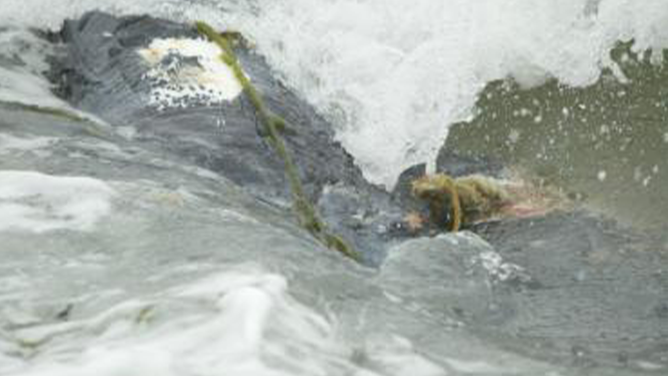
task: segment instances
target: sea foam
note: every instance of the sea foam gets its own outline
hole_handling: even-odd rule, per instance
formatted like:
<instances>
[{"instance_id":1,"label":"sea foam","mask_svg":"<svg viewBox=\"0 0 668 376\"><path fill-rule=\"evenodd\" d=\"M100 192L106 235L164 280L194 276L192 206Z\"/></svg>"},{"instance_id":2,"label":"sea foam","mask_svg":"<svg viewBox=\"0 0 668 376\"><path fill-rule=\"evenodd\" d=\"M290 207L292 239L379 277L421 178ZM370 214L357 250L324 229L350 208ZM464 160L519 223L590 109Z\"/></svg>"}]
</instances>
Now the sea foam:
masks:
<instances>
[{"instance_id":1,"label":"sea foam","mask_svg":"<svg viewBox=\"0 0 668 376\"><path fill-rule=\"evenodd\" d=\"M91 230L97 222L111 211L111 198L115 192L110 186L99 180L86 177L76 177L54 176L32 171L0 171L0 231L16 230L40 233L55 230L66 230L84 231Z\"/></svg>"},{"instance_id":2,"label":"sea foam","mask_svg":"<svg viewBox=\"0 0 668 376\"><path fill-rule=\"evenodd\" d=\"M565 0L561 1L527 0L498 1L440 0L304 0L284 1L262 0L238 2L159 0L105 2L98 0L69 1L37 15L33 10L50 4L45 0L5 0L0 22L21 24L27 26L57 28L65 17L79 17L83 12L94 9L110 11L117 14L146 13L179 21L203 20L220 29L237 29L250 38L280 76L335 124L338 138L354 156L368 178L390 188L403 168L419 162L432 162L448 133L449 124L470 117L479 91L491 80L512 77L525 86L537 85L552 76L573 87L593 84L604 67L614 67L608 53L617 41L634 40L636 49L668 47L668 7L665 0Z\"/></svg>"},{"instance_id":3,"label":"sea foam","mask_svg":"<svg viewBox=\"0 0 668 376\"><path fill-rule=\"evenodd\" d=\"M491 80L512 77L524 87L539 85L552 76L567 85L580 86L591 84L599 77L602 68L615 66L608 54L616 42L634 39L636 49L661 48L668 45L668 3L664 0L638 1L622 0L567 0L563 1L521 0L502 1L436 0L409 1L403 0L325 0L321 1L299 0L284 2L261 0L245 6L245 11L230 12L213 21L240 29L256 41L259 49L289 84L336 124L338 137L372 181L391 187L401 170L415 163L426 162L431 163L447 135L450 123L470 118L479 91Z\"/></svg>"}]
</instances>

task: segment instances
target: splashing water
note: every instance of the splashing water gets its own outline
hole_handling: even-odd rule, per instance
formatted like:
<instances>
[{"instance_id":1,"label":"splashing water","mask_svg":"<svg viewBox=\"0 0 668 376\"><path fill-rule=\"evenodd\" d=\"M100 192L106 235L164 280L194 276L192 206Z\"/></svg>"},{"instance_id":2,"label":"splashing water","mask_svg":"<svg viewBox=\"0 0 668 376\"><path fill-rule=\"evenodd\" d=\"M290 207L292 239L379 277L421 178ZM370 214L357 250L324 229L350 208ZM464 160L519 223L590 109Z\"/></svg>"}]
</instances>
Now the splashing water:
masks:
<instances>
[{"instance_id":1,"label":"splashing water","mask_svg":"<svg viewBox=\"0 0 668 376\"><path fill-rule=\"evenodd\" d=\"M389 271L379 279L397 279L429 298L402 297L348 264L333 260L274 213L241 205L251 200L209 171L193 171L147 151L82 141L45 120L34 134L16 127L0 136L0 153L5 171L0 176L0 224L3 258L0 272L0 374L59 375L207 375L211 374L268 375L347 375L540 374L560 374L554 367L506 353L443 328L456 324L440 318L442 303L429 294L441 276L436 262L426 281L422 269ZM556 2L536 0L416 0L295 0L291 1L129 0L106 2L99 0L4 0L0 20L0 100L62 108L70 107L50 93L48 81L38 73L46 69L44 43L21 30L30 27L57 29L63 20L97 8L117 14L146 13L179 21L204 20L219 28L237 29L250 38L284 81L334 123L338 137L372 181L391 187L402 169L416 162L431 162L447 134L449 123L469 117L476 96L489 80L511 76L528 88L554 76L568 85L583 86L595 81L603 67L614 67L607 54L617 40L635 39L635 49L668 47L668 7L665 0L567 0ZM444 248L467 238L456 236L421 240L422 246L404 246L406 254ZM499 278L522 272L490 253L484 253ZM126 171L137 180L116 182L115 177ZM37 166L54 174L26 172ZM72 313L63 302L77 303ZM105 163L90 162L90 153ZM96 174L96 179L71 177ZM151 168L134 172L143 163Z\"/></svg>"},{"instance_id":2,"label":"splashing water","mask_svg":"<svg viewBox=\"0 0 668 376\"><path fill-rule=\"evenodd\" d=\"M528 87L542 82L548 77L555 77L570 85L584 85L594 82L603 67L612 65L607 53L616 41L634 38L638 49L668 46L668 31L663 27L668 21L668 9L664 0L651 0L640 3L629 0L508 1L424 0L413 2L402 0L336 0L279 2L265 0L247 1L176 1L116 2L112 5L93 0L65 1L50 12L35 16L32 11L45 1L9 1L0 20L9 20L32 26L55 27L66 17L75 17L89 9L101 9L123 14L145 12L182 21L204 20L220 27L240 30L256 42L259 50L286 81L335 123L340 139L372 181L391 187L399 172L417 162L431 162L448 132L448 124L468 117L477 93L490 80L511 76Z\"/></svg>"},{"instance_id":3,"label":"splashing water","mask_svg":"<svg viewBox=\"0 0 668 376\"><path fill-rule=\"evenodd\" d=\"M447 134L449 123L468 117L476 95L489 80L511 76L526 86L539 84L549 77L556 77L568 85L584 85L594 82L602 67L611 65L607 54L615 41L636 38L636 48L661 47L668 44L668 33L660 26L668 20L668 10L665 1L635 2L622 0L545 2L541 1L421 1L408 3L402 0L336 1L315 2L303 0L287 2L258 1L254 18L232 17L231 23L251 35L276 69L336 124L339 138L356 159L371 180L391 187L399 171L416 162L431 162Z\"/></svg>"}]
</instances>

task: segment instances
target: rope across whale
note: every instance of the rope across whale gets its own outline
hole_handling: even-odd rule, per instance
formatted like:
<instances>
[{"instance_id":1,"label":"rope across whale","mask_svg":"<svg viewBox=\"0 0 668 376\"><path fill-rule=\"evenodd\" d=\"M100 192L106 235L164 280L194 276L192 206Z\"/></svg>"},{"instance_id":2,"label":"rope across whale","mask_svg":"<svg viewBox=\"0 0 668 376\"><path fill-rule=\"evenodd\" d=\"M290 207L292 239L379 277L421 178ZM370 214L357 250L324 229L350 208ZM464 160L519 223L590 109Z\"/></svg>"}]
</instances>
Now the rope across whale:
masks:
<instances>
[{"instance_id":1,"label":"rope across whale","mask_svg":"<svg viewBox=\"0 0 668 376\"><path fill-rule=\"evenodd\" d=\"M254 107L257 114L264 127L265 136L285 165L285 173L290 185L293 201L293 207L298 219L299 224L308 231L316 239L330 249L334 249L354 260L361 261L361 256L340 236L329 231L326 224L319 216L315 208L305 195L302 183L296 166L284 142L281 131L287 128L286 120L270 112L266 107L261 95L244 73L233 49L230 37L234 34L226 33L220 33L204 22L196 22L195 26L198 32L219 46L222 52L219 58L230 68Z\"/></svg>"}]
</instances>

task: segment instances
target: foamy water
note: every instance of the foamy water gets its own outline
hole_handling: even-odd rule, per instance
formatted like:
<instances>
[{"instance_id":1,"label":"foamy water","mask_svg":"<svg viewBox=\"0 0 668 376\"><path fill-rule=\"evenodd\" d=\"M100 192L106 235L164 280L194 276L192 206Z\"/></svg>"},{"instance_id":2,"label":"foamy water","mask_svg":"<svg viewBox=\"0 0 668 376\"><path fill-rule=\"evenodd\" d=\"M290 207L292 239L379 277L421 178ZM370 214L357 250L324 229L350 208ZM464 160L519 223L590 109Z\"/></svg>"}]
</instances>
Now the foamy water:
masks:
<instances>
[{"instance_id":1,"label":"foamy water","mask_svg":"<svg viewBox=\"0 0 668 376\"><path fill-rule=\"evenodd\" d=\"M636 39L636 48L661 47L668 44L668 33L664 26L668 20L668 2L661 0L638 2L624 0L590 1L470 1L466 0L409 2L401 0L319 1L298 0L288 2L258 1L256 18L232 17L234 25L254 37L260 49L291 84L333 120L338 128L338 136L372 180L391 186L401 169L417 162L431 162L447 133L449 123L468 117L478 92L490 80L512 76L527 87L537 84L552 76L569 85L584 85L594 82L603 67L611 66L608 56L610 47L618 40Z\"/></svg>"},{"instance_id":2,"label":"foamy water","mask_svg":"<svg viewBox=\"0 0 668 376\"><path fill-rule=\"evenodd\" d=\"M636 39L636 48L668 46L668 2L664 0L568 0L556 2L533 0L496 1L440 0L407 1L403 0L297 0L284 2L261 0L245 2L184 1L117 1L111 4L94 0L62 1L56 9L36 15L31 10L46 5L44 0L15 1L9 0L0 16L0 20L28 25L57 27L63 18L77 16L89 9L104 9L126 14L146 12L179 20L206 20L221 28L237 29L249 36L283 78L336 124L339 138L356 159L371 180L391 187L399 172L411 164L432 161L448 131L448 124L468 117L478 92L490 80L512 76L525 85L538 84L550 76L571 85L585 85L594 81L603 67L612 66L608 56L609 49L618 40Z\"/></svg>"},{"instance_id":3,"label":"foamy water","mask_svg":"<svg viewBox=\"0 0 668 376\"><path fill-rule=\"evenodd\" d=\"M210 265L196 260L217 257L223 249L231 260L246 257L276 264L264 252L279 247L309 248L300 238L263 224L266 217L250 218L210 201L194 207L176 190L161 189L150 205L127 190L115 197L111 182L89 176L55 175L26 170L0 172L0 237L16 250L41 250L34 264L44 268L32 275L24 271L33 261L8 260L5 267L22 271L0 276L0 319L24 330L0 331L0 373L15 375L147 375L396 375L495 374L526 366L530 375L533 364L520 362L506 354L479 356L476 360L447 356L438 364L411 341L390 329L355 331L380 317L360 317L341 324L347 312L312 307L295 299L290 283L295 271L235 263ZM58 28L62 20L96 8L121 14L148 13L181 21L205 20L218 27L236 29L247 34L281 77L337 126L337 136L373 181L391 186L400 170L416 162L431 162L448 131L448 123L470 116L477 92L490 80L510 76L529 87L553 76L570 85L586 85L597 79L602 67L612 66L606 55L616 40L635 38L637 48L668 46L668 0L537 1L459 0L386 0L200 1L75 1L3 0L0 25ZM0 33L3 56L20 55L27 64L0 64L0 100L68 108L49 91L49 83L37 73L45 68L43 43L22 33ZM62 288L83 310L64 323L43 324L51 297L40 296L40 286L49 285L33 276L57 275ZM30 154L39 170L41 149L56 145L58 137L3 134L0 138L0 156ZM489 254L477 261L499 279L523 271ZM115 287L96 290L108 268ZM180 254L192 253L193 259L172 268L166 254L181 263ZM357 306L342 281L340 301L353 300L344 308ZM113 200L123 200L136 211L120 213ZM368 288L359 300L376 298L382 292ZM106 241L90 250L88 233ZM404 307L410 317L424 314L420 306ZM238 94L239 88L219 94L218 100L226 100ZM46 338L46 348L34 353L30 345ZM70 293L71 285L88 284L94 287ZM48 237L65 229L72 238ZM97 312L89 306L106 305L110 299L116 302ZM169 187L194 179L189 174ZM213 173L202 171L200 179L212 178ZM163 160L160 168L178 170ZM335 298L319 306L337 306ZM127 154L127 165L140 156ZM104 155L99 144L89 148Z\"/></svg>"},{"instance_id":4,"label":"foamy water","mask_svg":"<svg viewBox=\"0 0 668 376\"><path fill-rule=\"evenodd\" d=\"M110 199L114 192L111 187L101 181L85 177L62 177L52 176L30 171L12 171L2 170L0 174L0 230L17 230L32 231L37 233L62 229L81 230L90 230L98 220L110 211Z\"/></svg>"},{"instance_id":5,"label":"foamy water","mask_svg":"<svg viewBox=\"0 0 668 376\"><path fill-rule=\"evenodd\" d=\"M286 280L279 275L263 272L255 267L237 268L140 299L123 302L95 317L69 323L67 331L95 331L100 333L99 338L88 345L79 355L66 357L43 354L40 363L21 374L30 375L145 375L149 374L172 375L213 375L220 371L228 375L304 375L327 374L327 357L335 358L339 349L329 323L322 317L291 299L287 294ZM310 361L291 360L285 353L300 350L313 356ZM49 330L58 332L56 328L47 327L33 333L33 337L48 336ZM265 359L272 358L284 364L272 364ZM60 351L66 350L67 344Z\"/></svg>"}]
</instances>

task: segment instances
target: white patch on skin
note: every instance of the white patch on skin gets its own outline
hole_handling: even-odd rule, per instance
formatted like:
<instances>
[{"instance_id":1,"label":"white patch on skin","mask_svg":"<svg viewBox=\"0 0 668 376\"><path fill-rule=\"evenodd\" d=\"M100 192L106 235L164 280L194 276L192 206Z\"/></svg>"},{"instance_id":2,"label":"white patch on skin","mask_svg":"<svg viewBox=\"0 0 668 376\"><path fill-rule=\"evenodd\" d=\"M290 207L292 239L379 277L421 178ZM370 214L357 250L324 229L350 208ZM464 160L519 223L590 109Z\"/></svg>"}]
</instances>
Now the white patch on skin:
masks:
<instances>
[{"instance_id":1,"label":"white patch on skin","mask_svg":"<svg viewBox=\"0 0 668 376\"><path fill-rule=\"evenodd\" d=\"M110 200L114 194L112 188L102 181L86 177L69 177L48 175L32 171L0 171L0 231L16 230L40 233L56 230L90 231L99 219L110 212L111 206Z\"/></svg>"},{"instance_id":2,"label":"white patch on skin","mask_svg":"<svg viewBox=\"0 0 668 376\"><path fill-rule=\"evenodd\" d=\"M243 88L236 78L231 68L221 60L222 51L218 45L203 39L171 38L153 40L148 48L138 50L138 54L144 58L151 68L146 74L145 78L158 83L151 91L149 103L161 110L168 108L186 108L190 103L205 104L215 104L233 100L242 92ZM186 58L196 58L198 64L179 66L177 62L172 63L165 61L168 56L176 56Z\"/></svg>"}]
</instances>

